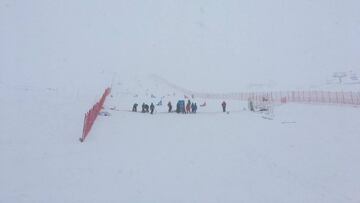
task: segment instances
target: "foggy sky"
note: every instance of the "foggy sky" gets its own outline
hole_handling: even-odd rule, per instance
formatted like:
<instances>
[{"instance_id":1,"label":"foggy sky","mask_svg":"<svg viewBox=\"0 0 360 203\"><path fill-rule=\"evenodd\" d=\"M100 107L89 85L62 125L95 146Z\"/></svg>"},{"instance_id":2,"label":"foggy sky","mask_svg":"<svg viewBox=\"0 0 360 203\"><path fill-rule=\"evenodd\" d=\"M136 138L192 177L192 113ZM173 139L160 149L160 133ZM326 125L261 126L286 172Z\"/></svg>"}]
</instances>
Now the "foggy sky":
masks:
<instances>
[{"instance_id":1,"label":"foggy sky","mask_svg":"<svg viewBox=\"0 0 360 203\"><path fill-rule=\"evenodd\" d=\"M198 0L194 1L164 0L133 1L125 0L86 0L81 1L63 0L52 1L44 0L29 0L25 1L1 0L0 8L0 82L17 82L42 85L46 84L55 86L68 80L71 84L86 85L75 81L83 81L87 78L95 79L101 73L125 75L129 73L156 73L184 86L202 90L207 88L234 91L250 83L275 83L283 85L310 84L323 81L335 71L360 70L360 11L360 0L298 0L294 1L278 0L253 0L249 1L233 0Z\"/></svg>"}]
</instances>

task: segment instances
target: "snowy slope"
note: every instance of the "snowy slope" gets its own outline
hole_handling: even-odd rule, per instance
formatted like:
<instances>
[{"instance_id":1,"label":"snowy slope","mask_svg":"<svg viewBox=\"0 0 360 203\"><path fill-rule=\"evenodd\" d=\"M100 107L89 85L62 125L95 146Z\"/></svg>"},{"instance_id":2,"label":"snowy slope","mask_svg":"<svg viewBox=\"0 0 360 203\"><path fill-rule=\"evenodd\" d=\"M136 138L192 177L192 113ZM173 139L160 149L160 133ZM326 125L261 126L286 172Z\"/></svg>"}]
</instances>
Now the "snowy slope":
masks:
<instances>
[{"instance_id":1,"label":"snowy slope","mask_svg":"<svg viewBox=\"0 0 360 203\"><path fill-rule=\"evenodd\" d=\"M158 107L155 115L127 112L135 100L142 101L150 97L146 95L146 90L165 94L170 90L142 77L138 86L147 88L129 88L137 83L118 79L113 88L113 94L107 101L105 110L111 113L110 117L99 117L86 141L82 144L78 140L81 134L82 110L80 99L64 99L60 94L52 95L44 91L40 94L29 91L25 100L21 94L15 93L1 99L1 106L8 106L1 115L0 158L1 167L0 180L0 201L5 202L358 202L360 198L358 191L360 180L360 160L358 142L360 129L356 117L359 113L360 109L351 107L287 105L274 107L274 120L263 119L260 114L256 114L243 110L246 104L234 101L229 103L230 114L220 113L220 101L211 101L209 106L200 109L197 115L181 115L164 113L166 107ZM112 111L107 108L115 106L121 111ZM140 98L133 98L133 93L138 93Z\"/></svg>"}]
</instances>

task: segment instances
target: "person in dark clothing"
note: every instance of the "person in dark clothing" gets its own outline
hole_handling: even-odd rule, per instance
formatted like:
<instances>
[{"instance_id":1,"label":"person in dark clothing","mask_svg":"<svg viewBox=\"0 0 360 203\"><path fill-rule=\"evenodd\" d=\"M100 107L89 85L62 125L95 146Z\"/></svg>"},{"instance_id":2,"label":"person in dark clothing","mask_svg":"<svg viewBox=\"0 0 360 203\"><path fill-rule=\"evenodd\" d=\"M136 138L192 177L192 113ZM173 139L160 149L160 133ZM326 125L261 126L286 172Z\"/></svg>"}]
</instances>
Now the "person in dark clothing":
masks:
<instances>
[{"instance_id":1,"label":"person in dark clothing","mask_svg":"<svg viewBox=\"0 0 360 203\"><path fill-rule=\"evenodd\" d=\"M223 112L226 112L226 102L224 101L223 100L222 105Z\"/></svg>"},{"instance_id":2,"label":"person in dark clothing","mask_svg":"<svg viewBox=\"0 0 360 203\"><path fill-rule=\"evenodd\" d=\"M140 112L145 113L145 103L143 103L142 106L142 111Z\"/></svg>"},{"instance_id":3,"label":"person in dark clothing","mask_svg":"<svg viewBox=\"0 0 360 203\"><path fill-rule=\"evenodd\" d=\"M145 112L148 113L149 113L149 105L147 104L145 104Z\"/></svg>"},{"instance_id":4,"label":"person in dark clothing","mask_svg":"<svg viewBox=\"0 0 360 203\"><path fill-rule=\"evenodd\" d=\"M153 103L151 103L150 108L150 113L153 114L154 112L155 107Z\"/></svg>"},{"instance_id":5,"label":"person in dark clothing","mask_svg":"<svg viewBox=\"0 0 360 203\"><path fill-rule=\"evenodd\" d=\"M170 101L169 101L167 105L168 107L168 112L170 113L172 110L172 105Z\"/></svg>"},{"instance_id":6,"label":"person in dark clothing","mask_svg":"<svg viewBox=\"0 0 360 203\"><path fill-rule=\"evenodd\" d=\"M254 101L250 100L249 99L248 104L250 111L254 111L253 112L255 111L253 102Z\"/></svg>"},{"instance_id":7,"label":"person in dark clothing","mask_svg":"<svg viewBox=\"0 0 360 203\"><path fill-rule=\"evenodd\" d=\"M197 104L196 103L192 103L191 108L192 109L192 113L196 113L197 109Z\"/></svg>"},{"instance_id":8,"label":"person in dark clothing","mask_svg":"<svg viewBox=\"0 0 360 203\"><path fill-rule=\"evenodd\" d=\"M133 112L137 112L137 108L138 104L136 102L133 106L132 110Z\"/></svg>"},{"instance_id":9,"label":"person in dark clothing","mask_svg":"<svg viewBox=\"0 0 360 203\"><path fill-rule=\"evenodd\" d=\"M191 106L191 113L195 113L195 103L192 103Z\"/></svg>"},{"instance_id":10,"label":"person in dark clothing","mask_svg":"<svg viewBox=\"0 0 360 203\"><path fill-rule=\"evenodd\" d=\"M176 113L180 113L180 102L178 100L176 108Z\"/></svg>"}]
</instances>

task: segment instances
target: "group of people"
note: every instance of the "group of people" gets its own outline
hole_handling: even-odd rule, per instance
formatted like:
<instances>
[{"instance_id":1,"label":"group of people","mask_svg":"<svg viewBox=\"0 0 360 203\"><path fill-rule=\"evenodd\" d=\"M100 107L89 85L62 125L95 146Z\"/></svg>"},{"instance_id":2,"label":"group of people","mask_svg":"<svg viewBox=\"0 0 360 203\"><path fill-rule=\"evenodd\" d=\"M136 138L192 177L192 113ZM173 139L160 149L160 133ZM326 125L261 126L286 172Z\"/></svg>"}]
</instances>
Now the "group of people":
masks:
<instances>
[{"instance_id":1,"label":"group of people","mask_svg":"<svg viewBox=\"0 0 360 203\"><path fill-rule=\"evenodd\" d=\"M193 102L193 103L189 100L188 99L186 106L184 100L179 100L177 103L175 112L178 113L186 113L184 114L191 113L196 113L198 108L197 103ZM150 105L143 103L142 106L141 113L148 113L153 114L155 109L155 106L152 102ZM168 107L168 111L169 113L173 112L172 102L171 104L170 100L167 105ZM134 103L132 110L132 112L137 112L138 103ZM226 113L226 103L224 100L221 105L224 113L225 111Z\"/></svg>"},{"instance_id":2,"label":"group of people","mask_svg":"<svg viewBox=\"0 0 360 203\"><path fill-rule=\"evenodd\" d=\"M191 102L189 99L186 105L185 107L185 102L183 100L179 100L177 103L175 112L178 113L196 113L198 108L196 103L191 103ZM172 112L172 103L169 101L167 105L168 107L168 111L169 113Z\"/></svg>"},{"instance_id":3,"label":"group of people","mask_svg":"<svg viewBox=\"0 0 360 203\"><path fill-rule=\"evenodd\" d=\"M151 102L150 106L147 104L143 103L142 106L141 114L142 113L148 113L153 114L155 109L155 105L152 103ZM137 112L137 110L138 104L136 103L134 103L132 110L133 112Z\"/></svg>"},{"instance_id":4,"label":"group of people","mask_svg":"<svg viewBox=\"0 0 360 203\"><path fill-rule=\"evenodd\" d=\"M196 103L191 103L191 102L189 99L186 106L186 113L196 113L197 109L198 108Z\"/></svg>"}]
</instances>

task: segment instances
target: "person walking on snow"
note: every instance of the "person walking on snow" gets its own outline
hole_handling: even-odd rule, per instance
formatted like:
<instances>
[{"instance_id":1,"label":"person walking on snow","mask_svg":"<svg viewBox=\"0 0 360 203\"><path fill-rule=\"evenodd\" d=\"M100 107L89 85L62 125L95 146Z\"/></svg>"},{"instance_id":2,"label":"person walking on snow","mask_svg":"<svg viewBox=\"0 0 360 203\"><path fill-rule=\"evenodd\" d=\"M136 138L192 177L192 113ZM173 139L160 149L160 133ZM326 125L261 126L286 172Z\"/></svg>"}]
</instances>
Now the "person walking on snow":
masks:
<instances>
[{"instance_id":1,"label":"person walking on snow","mask_svg":"<svg viewBox=\"0 0 360 203\"><path fill-rule=\"evenodd\" d=\"M189 99L188 102L186 106L186 113L190 113L191 111L191 103Z\"/></svg>"},{"instance_id":2,"label":"person walking on snow","mask_svg":"<svg viewBox=\"0 0 360 203\"><path fill-rule=\"evenodd\" d=\"M226 102L224 100L221 105L222 105L223 112L226 112Z\"/></svg>"},{"instance_id":3,"label":"person walking on snow","mask_svg":"<svg viewBox=\"0 0 360 203\"><path fill-rule=\"evenodd\" d=\"M151 103L150 108L150 113L153 114L155 107L153 103Z\"/></svg>"},{"instance_id":4,"label":"person walking on snow","mask_svg":"<svg viewBox=\"0 0 360 203\"><path fill-rule=\"evenodd\" d=\"M136 102L133 106L133 107L132 111L135 112L137 112L137 108L138 104Z\"/></svg>"},{"instance_id":5,"label":"person walking on snow","mask_svg":"<svg viewBox=\"0 0 360 203\"><path fill-rule=\"evenodd\" d=\"M167 105L168 107L168 112L170 113L172 110L172 105L170 101L169 101Z\"/></svg>"}]
</instances>

